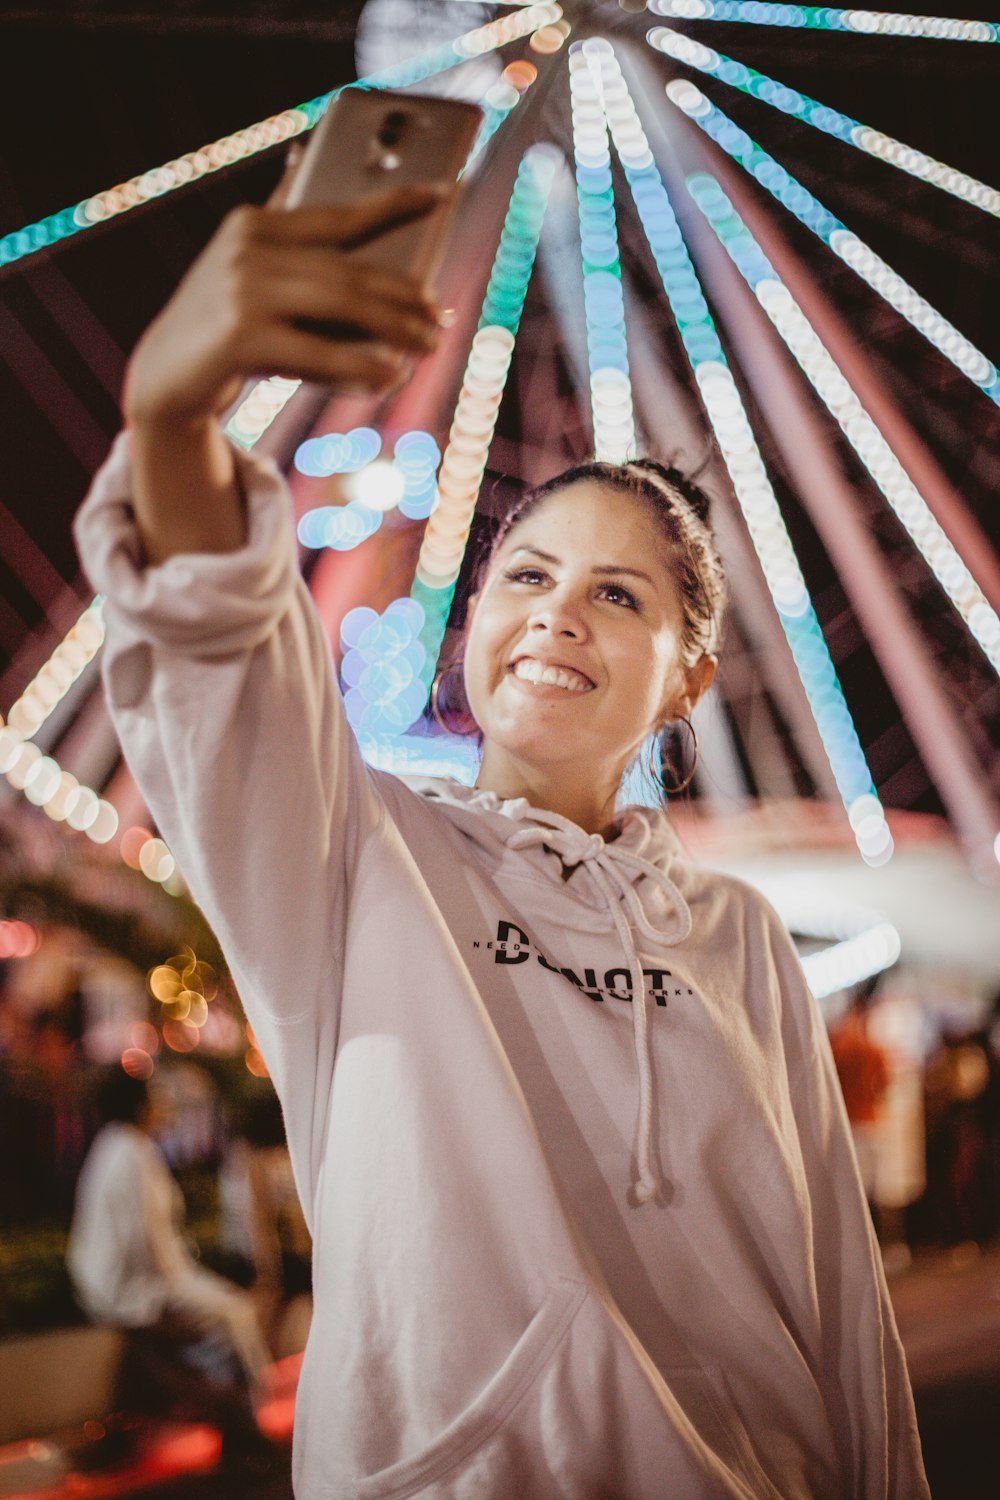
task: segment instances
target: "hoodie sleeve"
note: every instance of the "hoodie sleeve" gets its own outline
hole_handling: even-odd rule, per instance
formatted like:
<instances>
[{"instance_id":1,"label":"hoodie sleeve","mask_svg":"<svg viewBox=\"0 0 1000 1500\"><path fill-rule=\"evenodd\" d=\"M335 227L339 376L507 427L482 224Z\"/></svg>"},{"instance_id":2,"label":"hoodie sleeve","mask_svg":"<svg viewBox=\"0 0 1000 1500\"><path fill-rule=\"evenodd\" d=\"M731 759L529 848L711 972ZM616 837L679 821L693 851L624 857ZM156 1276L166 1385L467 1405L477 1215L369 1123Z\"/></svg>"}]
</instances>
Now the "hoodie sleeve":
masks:
<instances>
[{"instance_id":1,"label":"hoodie sleeve","mask_svg":"<svg viewBox=\"0 0 1000 1500\"><path fill-rule=\"evenodd\" d=\"M847 1118L822 1015L807 988L800 962L786 931L772 914L772 950L780 988L792 1102L809 1194L816 1294L822 1332L822 1368L818 1373L834 1434L839 1444L844 1491L861 1500L929 1500L908 1374L883 1271L881 1257L857 1169Z\"/></svg>"},{"instance_id":2,"label":"hoodie sleeve","mask_svg":"<svg viewBox=\"0 0 1000 1500\"><path fill-rule=\"evenodd\" d=\"M93 586L105 596L106 639L102 665L108 703L128 764L194 896L217 933L285 1108L290 1131L315 1140L326 1093L317 1081L332 1072L350 880L366 841L382 819L382 809L341 708L327 640L299 572L286 488L273 465L236 453L247 508L248 541L232 553L175 555L159 566L143 566L130 498L128 434L121 435L74 523L79 554Z\"/></svg>"}]
</instances>

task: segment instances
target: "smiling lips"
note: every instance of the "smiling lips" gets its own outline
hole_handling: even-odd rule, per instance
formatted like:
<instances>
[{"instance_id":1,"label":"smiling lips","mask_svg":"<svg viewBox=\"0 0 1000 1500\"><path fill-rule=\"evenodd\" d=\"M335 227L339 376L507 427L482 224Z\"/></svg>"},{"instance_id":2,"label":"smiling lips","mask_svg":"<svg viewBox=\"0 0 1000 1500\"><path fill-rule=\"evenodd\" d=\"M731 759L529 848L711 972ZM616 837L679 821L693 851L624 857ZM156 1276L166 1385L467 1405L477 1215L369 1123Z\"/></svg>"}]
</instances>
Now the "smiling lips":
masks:
<instances>
[{"instance_id":1,"label":"smiling lips","mask_svg":"<svg viewBox=\"0 0 1000 1500\"><path fill-rule=\"evenodd\" d=\"M519 657L508 669L520 680L547 686L552 686L576 693L583 693L593 689L594 683L580 673L561 665L547 664L531 657Z\"/></svg>"}]
</instances>

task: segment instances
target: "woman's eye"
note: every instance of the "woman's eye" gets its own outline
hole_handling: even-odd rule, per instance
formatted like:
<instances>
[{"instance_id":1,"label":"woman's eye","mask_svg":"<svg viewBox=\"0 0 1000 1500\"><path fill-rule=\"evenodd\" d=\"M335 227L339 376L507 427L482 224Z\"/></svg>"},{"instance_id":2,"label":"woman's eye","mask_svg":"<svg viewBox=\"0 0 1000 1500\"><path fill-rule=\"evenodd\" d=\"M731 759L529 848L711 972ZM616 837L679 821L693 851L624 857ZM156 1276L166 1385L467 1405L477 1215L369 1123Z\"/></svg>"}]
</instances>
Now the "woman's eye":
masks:
<instances>
[{"instance_id":1,"label":"woman's eye","mask_svg":"<svg viewBox=\"0 0 1000 1500\"><path fill-rule=\"evenodd\" d=\"M542 569L532 568L520 568L507 571L505 577L512 582L528 584L538 584L543 582L546 576Z\"/></svg>"},{"instance_id":2,"label":"woman's eye","mask_svg":"<svg viewBox=\"0 0 1000 1500\"><path fill-rule=\"evenodd\" d=\"M639 605L636 596L622 586L615 584L608 584L603 586L602 591L603 596L611 602L638 611Z\"/></svg>"}]
</instances>

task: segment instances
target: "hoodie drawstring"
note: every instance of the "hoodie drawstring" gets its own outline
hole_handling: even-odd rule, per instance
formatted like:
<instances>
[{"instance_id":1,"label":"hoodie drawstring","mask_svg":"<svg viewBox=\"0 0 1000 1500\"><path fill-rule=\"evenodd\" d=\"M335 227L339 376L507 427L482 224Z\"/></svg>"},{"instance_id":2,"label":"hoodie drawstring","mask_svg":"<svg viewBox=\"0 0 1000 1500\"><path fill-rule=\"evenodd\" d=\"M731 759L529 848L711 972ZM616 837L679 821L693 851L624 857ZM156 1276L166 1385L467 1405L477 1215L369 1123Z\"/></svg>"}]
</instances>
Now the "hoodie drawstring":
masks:
<instances>
[{"instance_id":1,"label":"hoodie drawstring","mask_svg":"<svg viewBox=\"0 0 1000 1500\"><path fill-rule=\"evenodd\" d=\"M678 889L660 869L631 850L607 843L600 834L587 835L574 824L552 813L540 815L536 811L532 825L515 831L505 840L507 847L515 851L539 844L552 848L567 865L584 864L606 903L626 956L632 985L633 1032L639 1084L636 1198L640 1204L655 1198L661 1186L653 1165L653 1078L646 990L641 956L637 950L633 928L659 947L684 940L691 930L690 913ZM676 930L668 936L651 924L633 883L640 874L661 887L677 917Z\"/></svg>"}]
</instances>

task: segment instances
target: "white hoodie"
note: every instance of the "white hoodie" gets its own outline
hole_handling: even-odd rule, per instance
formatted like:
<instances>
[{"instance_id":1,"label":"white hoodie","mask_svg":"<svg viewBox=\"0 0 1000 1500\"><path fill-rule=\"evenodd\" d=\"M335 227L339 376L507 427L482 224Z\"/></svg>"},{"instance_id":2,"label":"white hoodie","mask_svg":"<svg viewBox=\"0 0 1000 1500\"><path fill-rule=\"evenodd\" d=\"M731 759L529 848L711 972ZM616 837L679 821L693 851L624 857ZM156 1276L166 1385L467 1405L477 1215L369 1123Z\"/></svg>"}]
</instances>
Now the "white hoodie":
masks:
<instances>
[{"instance_id":1,"label":"white hoodie","mask_svg":"<svg viewBox=\"0 0 1000 1500\"><path fill-rule=\"evenodd\" d=\"M364 766L338 701L326 638L297 570L286 492L273 468L240 458L251 536L232 554L184 555L143 570L128 497L127 444L121 440L77 519L77 538L91 582L106 595L105 683L126 755L162 831L221 941L282 1102L299 1191L315 1242L315 1313L299 1393L294 1447L299 1500L398 1500L415 1494L450 1500L686 1500L733 1496L791 1500L918 1500L926 1494L908 1382L821 1021L781 923L751 888L686 863L665 817L630 809L610 844L527 804L432 781L407 784ZM645 970L646 1006L631 1003L638 966ZM652 1202L636 1198L646 1177L661 1184Z\"/></svg>"}]
</instances>

